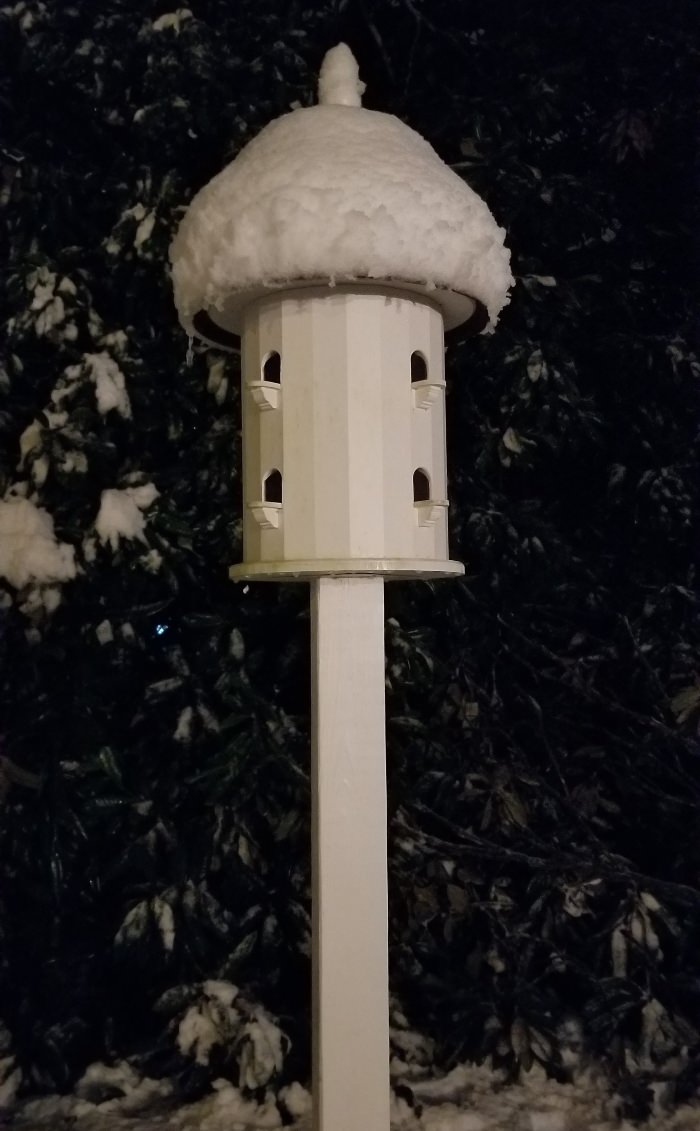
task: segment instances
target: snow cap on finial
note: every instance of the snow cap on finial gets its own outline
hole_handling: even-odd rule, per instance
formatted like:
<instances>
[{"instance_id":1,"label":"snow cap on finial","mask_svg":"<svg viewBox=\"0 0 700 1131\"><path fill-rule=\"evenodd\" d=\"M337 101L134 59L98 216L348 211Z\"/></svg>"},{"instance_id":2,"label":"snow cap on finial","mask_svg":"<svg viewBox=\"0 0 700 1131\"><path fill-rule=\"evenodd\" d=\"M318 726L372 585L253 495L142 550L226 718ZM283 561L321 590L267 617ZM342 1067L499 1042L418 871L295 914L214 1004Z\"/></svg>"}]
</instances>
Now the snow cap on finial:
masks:
<instances>
[{"instance_id":1,"label":"snow cap on finial","mask_svg":"<svg viewBox=\"0 0 700 1131\"><path fill-rule=\"evenodd\" d=\"M318 83L318 103L360 107L362 94L367 87L359 78L359 67L349 47L344 43L340 43L326 53L321 66Z\"/></svg>"}]
</instances>

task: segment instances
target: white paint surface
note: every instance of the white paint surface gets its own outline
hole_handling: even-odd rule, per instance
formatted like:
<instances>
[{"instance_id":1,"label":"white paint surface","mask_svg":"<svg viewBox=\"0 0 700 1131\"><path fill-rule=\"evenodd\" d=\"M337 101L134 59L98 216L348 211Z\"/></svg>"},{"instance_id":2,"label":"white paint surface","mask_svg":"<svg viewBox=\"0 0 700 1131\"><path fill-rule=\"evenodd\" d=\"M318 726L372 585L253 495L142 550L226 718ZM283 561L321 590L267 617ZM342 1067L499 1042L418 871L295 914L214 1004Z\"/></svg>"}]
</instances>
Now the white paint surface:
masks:
<instances>
[{"instance_id":1,"label":"white paint surface","mask_svg":"<svg viewBox=\"0 0 700 1131\"><path fill-rule=\"evenodd\" d=\"M385 747L383 579L379 578L321 578L312 585L312 675L313 709L312 765L313 883L313 1063L314 1131L390 1131L387 905L387 829Z\"/></svg>"},{"instance_id":2,"label":"white paint surface","mask_svg":"<svg viewBox=\"0 0 700 1131\"><path fill-rule=\"evenodd\" d=\"M246 311L242 347L244 561L231 576L274 579L322 574L382 572L387 576L419 576L462 573L462 567L448 559L443 326L440 310L424 298L387 288L339 286L272 294L251 305ZM413 502L413 474L418 467L430 474L432 507L426 522L426 508ZM421 353L428 369L420 390L431 394L427 404L417 400L411 377L411 355ZM283 482L282 502L266 506L264 480L272 469L280 470ZM265 361L273 351L280 356L280 383L263 381ZM260 389L267 389L271 396L261 400Z\"/></svg>"}]
</instances>

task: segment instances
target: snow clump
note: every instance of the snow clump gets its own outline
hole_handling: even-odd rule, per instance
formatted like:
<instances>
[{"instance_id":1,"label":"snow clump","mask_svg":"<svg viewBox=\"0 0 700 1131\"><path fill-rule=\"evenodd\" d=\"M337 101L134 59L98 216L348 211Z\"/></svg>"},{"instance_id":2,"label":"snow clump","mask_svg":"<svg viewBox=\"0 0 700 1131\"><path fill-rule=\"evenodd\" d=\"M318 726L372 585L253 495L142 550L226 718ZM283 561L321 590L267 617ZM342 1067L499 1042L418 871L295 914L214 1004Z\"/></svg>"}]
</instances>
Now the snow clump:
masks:
<instances>
[{"instance_id":1,"label":"snow clump","mask_svg":"<svg viewBox=\"0 0 700 1131\"><path fill-rule=\"evenodd\" d=\"M121 538L145 542L145 532L146 518L142 512L150 506L160 494L152 482L137 487L129 487L122 489L108 489L102 492L100 508L95 523L95 529L103 545L109 543L113 551L117 549Z\"/></svg>"},{"instance_id":2,"label":"snow clump","mask_svg":"<svg viewBox=\"0 0 700 1131\"><path fill-rule=\"evenodd\" d=\"M507 300L512 278L504 230L498 226L485 202L441 159L426 140L394 116L361 108L356 65L349 50L342 44L328 55L321 71L321 105L294 110L270 123L192 201L170 249L175 300L182 324L190 335L194 334L193 318L200 309L222 308L230 295L256 287L278 287L291 280L393 280L462 292L480 301L487 309L491 329Z\"/></svg>"},{"instance_id":3,"label":"snow clump","mask_svg":"<svg viewBox=\"0 0 700 1131\"><path fill-rule=\"evenodd\" d=\"M320 70L318 86L319 102L329 104L355 106L361 106L361 97L367 87L359 78L359 70L357 62L347 44L341 43L326 53Z\"/></svg>"},{"instance_id":4,"label":"snow clump","mask_svg":"<svg viewBox=\"0 0 700 1131\"><path fill-rule=\"evenodd\" d=\"M114 409L124 418L131 418L131 408L123 374L116 363L105 351L97 354L87 354L85 360L88 366L90 378L95 383L96 400L98 412L103 415Z\"/></svg>"},{"instance_id":5,"label":"snow clump","mask_svg":"<svg viewBox=\"0 0 700 1131\"><path fill-rule=\"evenodd\" d=\"M20 589L29 584L48 585L73 579L76 575L75 553L72 546L56 541L53 519L49 513L28 499L11 495L0 501L0 576L5 578L14 588Z\"/></svg>"}]
</instances>

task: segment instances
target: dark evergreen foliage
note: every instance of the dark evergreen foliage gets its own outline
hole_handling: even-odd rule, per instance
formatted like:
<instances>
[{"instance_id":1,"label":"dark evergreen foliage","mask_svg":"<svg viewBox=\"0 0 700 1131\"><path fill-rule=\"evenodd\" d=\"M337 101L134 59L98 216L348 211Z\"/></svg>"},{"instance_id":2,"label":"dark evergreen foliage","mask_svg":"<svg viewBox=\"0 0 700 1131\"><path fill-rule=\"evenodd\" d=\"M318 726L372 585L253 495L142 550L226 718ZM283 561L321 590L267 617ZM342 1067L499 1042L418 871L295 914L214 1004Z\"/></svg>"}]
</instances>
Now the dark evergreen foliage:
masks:
<instances>
[{"instance_id":1,"label":"dark evergreen foliage","mask_svg":"<svg viewBox=\"0 0 700 1131\"><path fill-rule=\"evenodd\" d=\"M322 52L344 38L358 56L370 106L396 113L418 129L487 201L509 234L518 286L495 336L448 343L452 555L468 562L466 581L387 587L392 988L412 1026L435 1039L438 1064L489 1057L516 1073L537 1061L562 1080L584 1056L607 1063L631 1118L649 1113L649 1082L668 1078L679 1100L696 1093L700 1071L700 775L696 502L699 364L692 350L695 257L697 6L691 1L621 0L614 3L400 0L264 3L200 0L169 21L170 4L116 0L99 6L24 0L0 6L0 157L4 256L0 493L20 486L54 517L57 539L74 547L80 572L51 613L52 594L5 584L2 617L0 1010L29 1088L68 1088L91 1059L137 1053L148 1071L177 1075L184 1097L199 1094L213 1076L238 1071L227 1047L206 1071L175 1048L173 1025L212 978L232 982L277 1017L292 1044L281 1078L304 1078L309 1064L308 598L304 587L232 587L226 567L240 556L238 360L198 348L190 368L172 305L166 251L187 200L269 120L297 102L310 105ZM103 490L156 484L143 538L103 546L93 530ZM123 373L132 415L99 411L90 358L101 353ZM20 459L20 436L36 420L35 442Z\"/></svg>"}]
</instances>

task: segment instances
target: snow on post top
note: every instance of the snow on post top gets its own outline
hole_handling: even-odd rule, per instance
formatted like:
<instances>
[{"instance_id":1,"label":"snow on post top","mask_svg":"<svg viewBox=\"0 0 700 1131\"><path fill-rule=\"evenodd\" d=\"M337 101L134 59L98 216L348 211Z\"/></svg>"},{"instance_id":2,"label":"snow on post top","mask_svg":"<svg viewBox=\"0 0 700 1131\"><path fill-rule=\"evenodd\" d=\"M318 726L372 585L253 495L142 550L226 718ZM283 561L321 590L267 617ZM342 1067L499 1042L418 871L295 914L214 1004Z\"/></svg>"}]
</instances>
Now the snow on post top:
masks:
<instances>
[{"instance_id":1,"label":"snow on post top","mask_svg":"<svg viewBox=\"0 0 700 1131\"><path fill-rule=\"evenodd\" d=\"M320 104L329 104L361 107L361 96L366 88L365 84L360 80L358 64L347 44L341 43L326 53L319 73L318 90L318 99Z\"/></svg>"},{"instance_id":2,"label":"snow on post top","mask_svg":"<svg viewBox=\"0 0 700 1131\"><path fill-rule=\"evenodd\" d=\"M488 314L488 330L494 326L513 282L504 230L498 226L485 202L442 161L426 140L394 116L362 108L358 65L345 43L326 53L319 79L320 105L295 110L272 121L193 198L170 250L176 304L182 324L190 335L203 314L239 333L241 310L250 296L304 282L387 281L397 290L402 282L423 289L444 309L446 325L455 325L469 314L447 317L449 293L472 296Z\"/></svg>"}]
</instances>

